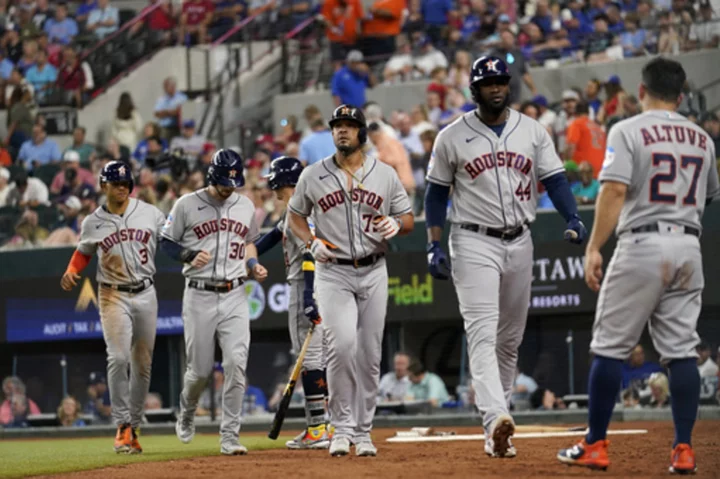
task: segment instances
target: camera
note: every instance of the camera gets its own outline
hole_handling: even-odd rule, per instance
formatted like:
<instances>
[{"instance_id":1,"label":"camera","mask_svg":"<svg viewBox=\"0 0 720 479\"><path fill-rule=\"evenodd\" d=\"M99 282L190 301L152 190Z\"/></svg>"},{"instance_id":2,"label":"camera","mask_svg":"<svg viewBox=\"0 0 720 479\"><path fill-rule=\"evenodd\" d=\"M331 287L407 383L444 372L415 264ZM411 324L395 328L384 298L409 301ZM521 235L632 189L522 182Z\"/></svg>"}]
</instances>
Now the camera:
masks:
<instances>
[{"instance_id":1,"label":"camera","mask_svg":"<svg viewBox=\"0 0 720 479\"><path fill-rule=\"evenodd\" d=\"M181 183L185 181L190 171L188 160L182 148L177 148L168 152L163 152L156 156L147 156L145 162L147 167L154 171L169 169L172 178L174 182Z\"/></svg>"}]
</instances>

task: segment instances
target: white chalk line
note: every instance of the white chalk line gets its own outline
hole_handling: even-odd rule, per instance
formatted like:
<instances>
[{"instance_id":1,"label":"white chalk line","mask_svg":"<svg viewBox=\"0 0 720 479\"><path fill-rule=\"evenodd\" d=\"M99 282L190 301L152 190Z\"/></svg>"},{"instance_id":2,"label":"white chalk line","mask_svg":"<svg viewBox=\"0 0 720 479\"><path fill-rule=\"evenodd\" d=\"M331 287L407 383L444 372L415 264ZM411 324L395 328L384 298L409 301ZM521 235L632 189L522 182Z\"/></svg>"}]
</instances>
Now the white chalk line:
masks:
<instances>
[{"instance_id":1,"label":"white chalk line","mask_svg":"<svg viewBox=\"0 0 720 479\"><path fill-rule=\"evenodd\" d=\"M411 443L434 442L469 441L482 441L486 438L484 434L465 434L463 435L431 436L417 437L392 437L387 439L387 442L396 443ZM568 431L566 432L554 432L522 433L517 433L513 435L513 439L522 439L545 438L585 436L588 431ZM634 435L647 434L649 430L639 429L629 429L625 430L611 430L607 431L607 435Z\"/></svg>"}]
</instances>

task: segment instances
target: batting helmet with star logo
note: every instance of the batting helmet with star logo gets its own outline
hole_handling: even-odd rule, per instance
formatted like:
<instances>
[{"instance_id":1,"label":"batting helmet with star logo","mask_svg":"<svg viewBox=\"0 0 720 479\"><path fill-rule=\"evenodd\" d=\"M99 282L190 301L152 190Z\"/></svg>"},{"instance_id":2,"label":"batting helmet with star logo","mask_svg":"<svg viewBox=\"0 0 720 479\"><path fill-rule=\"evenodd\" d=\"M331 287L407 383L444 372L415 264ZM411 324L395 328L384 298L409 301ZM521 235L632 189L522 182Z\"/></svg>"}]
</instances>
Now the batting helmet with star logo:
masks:
<instances>
[{"instance_id":1,"label":"batting helmet with star logo","mask_svg":"<svg viewBox=\"0 0 720 479\"><path fill-rule=\"evenodd\" d=\"M213 155L207 176L208 182L212 185L230 186L237 188L241 187L245 184L243 172L243 161L241 155L234 151L229 149L220 149Z\"/></svg>"},{"instance_id":2,"label":"batting helmet with star logo","mask_svg":"<svg viewBox=\"0 0 720 479\"><path fill-rule=\"evenodd\" d=\"M101 185L105 183L110 183L127 182L129 191L131 194L134 187L134 182L130 165L121 161L111 161L104 166L100 174L100 181Z\"/></svg>"},{"instance_id":3,"label":"batting helmet with star logo","mask_svg":"<svg viewBox=\"0 0 720 479\"><path fill-rule=\"evenodd\" d=\"M505 78L508 82L511 77L507 64L500 58L493 56L484 56L479 58L473 63L470 75L470 85L491 78Z\"/></svg>"},{"instance_id":4,"label":"batting helmet with star logo","mask_svg":"<svg viewBox=\"0 0 720 479\"><path fill-rule=\"evenodd\" d=\"M355 123L360 129L358 136L359 141L362 146L367 140L367 123L362 109L351 106L352 105L343 104L335 109L329 122L330 127L332 129L334 125L341 121L346 120Z\"/></svg>"}]
</instances>

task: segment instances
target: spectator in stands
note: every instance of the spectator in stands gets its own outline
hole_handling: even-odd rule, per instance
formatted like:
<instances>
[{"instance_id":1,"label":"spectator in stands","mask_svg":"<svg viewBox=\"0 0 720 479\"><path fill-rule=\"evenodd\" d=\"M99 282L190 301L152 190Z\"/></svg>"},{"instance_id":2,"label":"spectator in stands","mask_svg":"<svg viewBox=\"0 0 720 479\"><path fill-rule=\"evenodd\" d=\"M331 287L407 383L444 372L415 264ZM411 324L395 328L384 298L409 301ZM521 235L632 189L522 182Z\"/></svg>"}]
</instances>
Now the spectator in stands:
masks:
<instances>
[{"instance_id":1,"label":"spectator in stands","mask_svg":"<svg viewBox=\"0 0 720 479\"><path fill-rule=\"evenodd\" d=\"M161 394L154 392L149 392L146 397L144 407L146 411L158 410L163 408L162 399Z\"/></svg>"},{"instance_id":2,"label":"spectator in stands","mask_svg":"<svg viewBox=\"0 0 720 479\"><path fill-rule=\"evenodd\" d=\"M18 20L16 28L19 28L20 38L24 43L25 41L36 38L39 36L41 29L37 26L33 20L33 4L23 4L18 11Z\"/></svg>"},{"instance_id":3,"label":"spectator in stands","mask_svg":"<svg viewBox=\"0 0 720 479\"><path fill-rule=\"evenodd\" d=\"M43 104L47 101L49 94L57 81L58 75L57 69L47 61L47 52L44 50L38 50L36 57L36 63L28 69L25 76L28 82L33 85L35 92L35 98L39 104Z\"/></svg>"},{"instance_id":4,"label":"spectator in stands","mask_svg":"<svg viewBox=\"0 0 720 479\"><path fill-rule=\"evenodd\" d=\"M14 64L6 55L4 50L0 49L0 85L4 85L5 82L9 80L11 75L14 68Z\"/></svg>"},{"instance_id":5,"label":"spectator in stands","mask_svg":"<svg viewBox=\"0 0 720 479\"><path fill-rule=\"evenodd\" d=\"M535 15L531 18L531 22L537 25L541 30L544 35L549 35L553 30L552 26L553 20L549 7L548 0L539 0L536 4L536 11Z\"/></svg>"},{"instance_id":6,"label":"spectator in stands","mask_svg":"<svg viewBox=\"0 0 720 479\"><path fill-rule=\"evenodd\" d=\"M538 111L538 116L537 121L552 134L553 127L557 119L557 114L549 107L547 98L543 95L536 95L532 100L532 102L536 107Z\"/></svg>"},{"instance_id":7,"label":"spectator in stands","mask_svg":"<svg viewBox=\"0 0 720 479\"><path fill-rule=\"evenodd\" d=\"M368 64L364 62L363 54L358 50L353 50L348 53L345 66L334 73L331 82L331 90L334 102L336 106L343 104L351 105L360 108L366 103L366 88L372 88L376 81L374 76L371 72Z\"/></svg>"},{"instance_id":8,"label":"spectator in stands","mask_svg":"<svg viewBox=\"0 0 720 479\"><path fill-rule=\"evenodd\" d=\"M511 399L511 403L517 406L520 402L529 402L532 394L538 389L538 385L532 377L523 373L518 366L516 368L516 375L513 387Z\"/></svg>"},{"instance_id":9,"label":"spectator in stands","mask_svg":"<svg viewBox=\"0 0 720 479\"><path fill-rule=\"evenodd\" d=\"M704 130L708 133L714 142L716 155L720 159L720 121L715 113L707 113L702 120L702 126Z\"/></svg>"},{"instance_id":10,"label":"spectator in stands","mask_svg":"<svg viewBox=\"0 0 720 479\"><path fill-rule=\"evenodd\" d=\"M3 426L8 429L13 428L17 428L28 427L27 419L28 413L28 399L23 395L17 394L12 396L10 403L10 419L7 423L3 423Z\"/></svg>"},{"instance_id":11,"label":"spectator in stands","mask_svg":"<svg viewBox=\"0 0 720 479\"><path fill-rule=\"evenodd\" d=\"M296 143L300 141L302 134L298 129L298 118L294 115L289 115L288 117L284 118L280 121L281 131L274 139L275 144L287 147L291 143Z\"/></svg>"},{"instance_id":12,"label":"spectator in stands","mask_svg":"<svg viewBox=\"0 0 720 479\"><path fill-rule=\"evenodd\" d=\"M14 234L0 249L7 251L11 250L33 248L42 246L49 233L47 229L39 225L39 217L37 212L30 209L25 209L17 222L14 228Z\"/></svg>"},{"instance_id":13,"label":"spectator in stands","mask_svg":"<svg viewBox=\"0 0 720 479\"><path fill-rule=\"evenodd\" d=\"M445 86L437 83L432 83L427 87L426 94L426 102L425 106L427 110L429 120L436 128L444 108L445 97L447 90Z\"/></svg>"},{"instance_id":14,"label":"spectator in stands","mask_svg":"<svg viewBox=\"0 0 720 479\"><path fill-rule=\"evenodd\" d=\"M21 42L18 28L8 29L2 39L2 45L6 52L7 56L15 65L19 62L23 55L23 43Z\"/></svg>"},{"instance_id":15,"label":"spectator in stands","mask_svg":"<svg viewBox=\"0 0 720 479\"><path fill-rule=\"evenodd\" d=\"M57 415L60 426L65 427L82 427L87 426L81 416L81 407L78 401L72 396L66 396L58 407L57 410Z\"/></svg>"},{"instance_id":16,"label":"spectator in stands","mask_svg":"<svg viewBox=\"0 0 720 479\"><path fill-rule=\"evenodd\" d=\"M61 152L56 142L48 137L43 126L35 124L32 129L32 137L23 143L18 154L18 160L26 163L26 168L35 167L41 165L61 161Z\"/></svg>"},{"instance_id":17,"label":"spectator in stands","mask_svg":"<svg viewBox=\"0 0 720 479\"><path fill-rule=\"evenodd\" d=\"M393 126L387 123L385 120L382 108L377 102L371 101L364 105L363 109L367 123L369 124L373 122L377 123L380 127L380 129L388 135L394 138L398 137L397 133Z\"/></svg>"},{"instance_id":18,"label":"spectator in stands","mask_svg":"<svg viewBox=\"0 0 720 479\"><path fill-rule=\"evenodd\" d=\"M594 174L593 167L589 162L583 161L578 166L578 172L581 180L572 186L572 192L576 199L577 205L589 205L595 203L599 193L600 185L599 181L593 177Z\"/></svg>"},{"instance_id":19,"label":"spectator in stands","mask_svg":"<svg viewBox=\"0 0 720 479\"><path fill-rule=\"evenodd\" d=\"M133 158L142 164L144 164L148 151L148 140L153 137L154 137L160 140L160 151L164 151L167 147L167 142L163 139L161 139L161 130L159 125L154 122L147 122L143 128L143 138L137 145L132 155Z\"/></svg>"},{"instance_id":20,"label":"spectator in stands","mask_svg":"<svg viewBox=\"0 0 720 479\"><path fill-rule=\"evenodd\" d=\"M464 50L459 50L455 52L455 60L448 72L447 85L457 88L467 97L469 97L470 74L472 65L472 60L469 52Z\"/></svg>"},{"instance_id":21,"label":"spectator in stands","mask_svg":"<svg viewBox=\"0 0 720 479\"><path fill-rule=\"evenodd\" d=\"M85 406L84 413L93 416L93 423L100 423L105 424L110 422L111 416L111 406L109 392L105 378L103 374L99 372L92 372L89 377L87 390L88 400Z\"/></svg>"},{"instance_id":22,"label":"spectator in stands","mask_svg":"<svg viewBox=\"0 0 720 479\"><path fill-rule=\"evenodd\" d=\"M78 198L80 199L82 207L81 212L85 215L90 214L96 210L98 205L97 202L98 198L94 186L97 181L96 181L91 184L86 184L81 187L79 191Z\"/></svg>"},{"instance_id":23,"label":"spectator in stands","mask_svg":"<svg viewBox=\"0 0 720 479\"><path fill-rule=\"evenodd\" d=\"M372 64L384 60L395 51L395 37L400 33L403 14L406 4L404 0L375 0L370 5L363 20L361 29L363 34L361 51L370 58Z\"/></svg>"},{"instance_id":24,"label":"spectator in stands","mask_svg":"<svg viewBox=\"0 0 720 479\"><path fill-rule=\"evenodd\" d=\"M80 3L77 7L75 11L75 18L78 23L80 27L84 27L86 24L89 16L91 12L97 8L97 0L85 0Z\"/></svg>"},{"instance_id":25,"label":"spectator in stands","mask_svg":"<svg viewBox=\"0 0 720 479\"><path fill-rule=\"evenodd\" d=\"M94 33L101 40L118 30L119 26L119 13L117 8L110 5L109 0L97 0L97 7L91 11L88 17L86 29Z\"/></svg>"},{"instance_id":26,"label":"spectator in stands","mask_svg":"<svg viewBox=\"0 0 720 479\"><path fill-rule=\"evenodd\" d=\"M72 46L68 46L63 49L63 59L58 78L58 84L64 91L69 93L74 106L81 108L84 103L83 93L87 88L87 81L84 68L78 60L76 52Z\"/></svg>"},{"instance_id":27,"label":"spectator in stands","mask_svg":"<svg viewBox=\"0 0 720 479\"><path fill-rule=\"evenodd\" d=\"M713 19L713 12L712 5L707 2L701 2L699 9L700 17L696 23L692 24L689 33L689 40L686 50L694 50L702 48L717 48L720 43L720 22Z\"/></svg>"},{"instance_id":28,"label":"spectator in stands","mask_svg":"<svg viewBox=\"0 0 720 479\"><path fill-rule=\"evenodd\" d=\"M128 92L123 92L120 96L118 105L115 112L115 117L110 135L116 140L119 145L124 146L130 150L134 149L138 142L138 137L143 127L142 119L133 102L132 98Z\"/></svg>"},{"instance_id":29,"label":"spectator in stands","mask_svg":"<svg viewBox=\"0 0 720 479\"><path fill-rule=\"evenodd\" d=\"M40 179L32 177L28 177L24 171L16 175L14 183L11 185L7 199L8 205L22 208L29 207L33 208L39 205L44 205L49 203L49 192L47 187Z\"/></svg>"},{"instance_id":30,"label":"spectator in stands","mask_svg":"<svg viewBox=\"0 0 720 479\"><path fill-rule=\"evenodd\" d=\"M37 41L30 39L22 42L22 57L16 62L16 66L22 75L25 75L28 69L34 65L35 65L37 59L38 47Z\"/></svg>"},{"instance_id":31,"label":"spectator in stands","mask_svg":"<svg viewBox=\"0 0 720 479\"><path fill-rule=\"evenodd\" d=\"M187 45L205 43L208 39L207 35L208 27L213 18L214 4L208 0L184 0L183 2L178 31L178 43Z\"/></svg>"},{"instance_id":32,"label":"spectator in stands","mask_svg":"<svg viewBox=\"0 0 720 479\"><path fill-rule=\"evenodd\" d=\"M146 16L143 21L139 21L130 27L130 33L133 37L144 28L150 29L148 30L165 32L165 40L169 40L176 23L176 19L173 13L173 3L169 0L149 0L149 4L141 12L141 16L151 9L159 2L159 6Z\"/></svg>"},{"instance_id":33,"label":"spectator in stands","mask_svg":"<svg viewBox=\"0 0 720 479\"><path fill-rule=\"evenodd\" d=\"M421 3L421 9L422 17L425 23L425 30L429 36L433 43L437 44L441 42L443 32L448 26L450 16L455 14L452 0L426 0Z\"/></svg>"},{"instance_id":34,"label":"spectator in stands","mask_svg":"<svg viewBox=\"0 0 720 479\"><path fill-rule=\"evenodd\" d=\"M413 71L413 65L412 48L407 38L401 35L397 40L397 49L394 55L389 59L384 68L383 75L384 84L391 84L404 81L410 79Z\"/></svg>"},{"instance_id":35,"label":"spectator in stands","mask_svg":"<svg viewBox=\"0 0 720 479\"><path fill-rule=\"evenodd\" d=\"M65 151L69 151L71 150L77 152L80 158L80 164L88 166L91 162L92 157L95 151L94 147L92 145L85 143L86 133L85 127L81 126L77 126L73 131L73 141L71 146Z\"/></svg>"},{"instance_id":36,"label":"spectator in stands","mask_svg":"<svg viewBox=\"0 0 720 479\"><path fill-rule=\"evenodd\" d=\"M410 113L413 131L414 131L420 135L428 131L437 131L436 126L432 124L429 120L429 115L428 110L426 106L421 104L422 105L417 105L412 109Z\"/></svg>"},{"instance_id":37,"label":"spectator in stands","mask_svg":"<svg viewBox=\"0 0 720 479\"><path fill-rule=\"evenodd\" d=\"M214 3L212 19L208 26L210 38L214 41L218 39L228 32L235 26L237 21L241 19L246 9L245 1L239 0L222 0Z\"/></svg>"},{"instance_id":38,"label":"spectator in stands","mask_svg":"<svg viewBox=\"0 0 720 479\"><path fill-rule=\"evenodd\" d=\"M157 100L154 113L158 120L159 126L163 128L161 137L167 140L171 139L179 134L181 113L182 105L187 101L187 97L184 93L177 91L177 83L175 77L169 77L164 80L163 85L164 94Z\"/></svg>"},{"instance_id":39,"label":"spectator in stands","mask_svg":"<svg viewBox=\"0 0 720 479\"><path fill-rule=\"evenodd\" d=\"M610 118L615 116L622 117L624 114L624 101L626 94L622 87L620 78L616 75L611 75L605 85L605 101L598 115L597 122L600 124L606 124Z\"/></svg>"},{"instance_id":40,"label":"spectator in stands","mask_svg":"<svg viewBox=\"0 0 720 479\"><path fill-rule=\"evenodd\" d=\"M530 399L531 408L534 410L547 410L566 409L566 406L562 398L557 398L554 392L546 388L538 388L531 394Z\"/></svg>"},{"instance_id":41,"label":"spectator in stands","mask_svg":"<svg viewBox=\"0 0 720 479\"><path fill-rule=\"evenodd\" d=\"M625 25L624 31L619 32L619 41L623 48L624 55L626 58L644 55L646 51L647 34L645 30L639 27L639 17L633 13L629 13L625 19L624 25Z\"/></svg>"},{"instance_id":42,"label":"spectator in stands","mask_svg":"<svg viewBox=\"0 0 720 479\"><path fill-rule=\"evenodd\" d=\"M717 364L712 360L711 356L712 350L710 346L707 342L703 341L696 348L698 355L697 361L700 377L713 377L717 376L719 369Z\"/></svg>"},{"instance_id":43,"label":"spectator in stands","mask_svg":"<svg viewBox=\"0 0 720 479\"><path fill-rule=\"evenodd\" d=\"M325 26L327 39L329 40L330 48L330 58L334 65L335 72L342 67L342 63L345 59L350 50L353 50L358 41L358 28L360 21L363 16L363 3L359 0L325 0L322 5L319 18Z\"/></svg>"},{"instance_id":44,"label":"spectator in stands","mask_svg":"<svg viewBox=\"0 0 720 479\"><path fill-rule=\"evenodd\" d=\"M569 123L566 132L564 158L573 160L581 166L583 162L588 162L591 169L591 177L598 177L604 160L606 139L605 133L597 123L590 119L588 104L584 102L578 102L575 108L575 114ZM594 203L594 196L592 196L591 203Z\"/></svg>"},{"instance_id":45,"label":"spectator in stands","mask_svg":"<svg viewBox=\"0 0 720 479\"><path fill-rule=\"evenodd\" d=\"M412 127L410 116L405 113L398 114L398 139L405 149L410 159L414 181L419 194L424 191L424 182L425 166L423 163L425 152L420 136Z\"/></svg>"},{"instance_id":46,"label":"spectator in stands","mask_svg":"<svg viewBox=\"0 0 720 479\"><path fill-rule=\"evenodd\" d=\"M662 54L671 54L675 55L679 53L680 49L680 36L674 25L672 23L671 14L667 11L662 11L658 17L658 28L659 32L657 42L657 53Z\"/></svg>"},{"instance_id":47,"label":"spectator in stands","mask_svg":"<svg viewBox=\"0 0 720 479\"><path fill-rule=\"evenodd\" d=\"M378 124L374 122L368 125L368 138L377 150L377 158L395 169L403 186L408 194L412 197L415 190L415 182L413 178L409 157L401 142L382 131Z\"/></svg>"},{"instance_id":48,"label":"spectator in stands","mask_svg":"<svg viewBox=\"0 0 720 479\"><path fill-rule=\"evenodd\" d=\"M406 396L410 383L408 375L408 368L410 364L410 359L409 355L403 352L399 352L394 355L393 362L393 371L385 374L381 377L379 385L378 396L380 401L402 401Z\"/></svg>"},{"instance_id":49,"label":"spectator in stands","mask_svg":"<svg viewBox=\"0 0 720 479\"><path fill-rule=\"evenodd\" d=\"M416 51L414 58L414 76L418 78L429 78L432 72L437 68L442 68L447 69L448 65L448 61L443 52L437 49L433 46L431 38L427 35L421 35L415 42L414 47Z\"/></svg>"},{"instance_id":50,"label":"spectator in stands","mask_svg":"<svg viewBox=\"0 0 720 479\"><path fill-rule=\"evenodd\" d=\"M522 103L519 109L520 113L522 113L527 116L537 121L539 117L539 108L533 101L527 101Z\"/></svg>"},{"instance_id":51,"label":"spectator in stands","mask_svg":"<svg viewBox=\"0 0 720 479\"><path fill-rule=\"evenodd\" d=\"M403 10L403 19L401 22L401 30L407 34L411 34L424 31L425 27L424 19L422 13L422 4L421 0L410 0L407 4L407 10Z\"/></svg>"},{"instance_id":52,"label":"spectator in stands","mask_svg":"<svg viewBox=\"0 0 720 479\"><path fill-rule=\"evenodd\" d=\"M0 208L6 206L7 202L8 194L10 190L9 182L10 178L10 173L8 169L0 166Z\"/></svg>"},{"instance_id":53,"label":"spectator in stands","mask_svg":"<svg viewBox=\"0 0 720 479\"><path fill-rule=\"evenodd\" d=\"M584 53L584 58L587 63L601 62L609 60L606 50L612 46L615 42L615 37L609 30L609 19L606 14L600 13L594 17L593 22L594 28L593 32L588 38Z\"/></svg>"},{"instance_id":54,"label":"spectator in stands","mask_svg":"<svg viewBox=\"0 0 720 479\"><path fill-rule=\"evenodd\" d=\"M602 83L596 78L587 81L584 91L584 96L585 100L588 104L590 118L600 123L598 119L598 114L602 106L602 100L599 99Z\"/></svg>"},{"instance_id":55,"label":"spectator in stands","mask_svg":"<svg viewBox=\"0 0 720 479\"><path fill-rule=\"evenodd\" d=\"M556 141L556 147L559 152L565 152L566 146L566 140L567 128L574 118L576 113L576 109L577 105L580 100L580 96L574 89L568 89L563 92L562 97L562 111L557 115L552 127L552 133Z\"/></svg>"},{"instance_id":56,"label":"spectator in stands","mask_svg":"<svg viewBox=\"0 0 720 479\"><path fill-rule=\"evenodd\" d=\"M50 42L64 45L68 45L78 33L78 26L75 20L68 16L67 3L57 3L54 18L48 19L44 26L44 30L47 34Z\"/></svg>"},{"instance_id":57,"label":"spectator in stands","mask_svg":"<svg viewBox=\"0 0 720 479\"><path fill-rule=\"evenodd\" d=\"M321 160L334 154L335 148L331 132L328 128L322 115L319 114L310 120L311 133L303 138L300 142L299 153L299 159L307 165L311 165Z\"/></svg>"},{"instance_id":58,"label":"spectator in stands","mask_svg":"<svg viewBox=\"0 0 720 479\"><path fill-rule=\"evenodd\" d=\"M435 407L439 407L450 399L448 392L444 383L440 377L432 372L428 372L422 363L417 360L413 360L408 367L408 376L411 383L408 389L406 397L412 400L423 401L429 401Z\"/></svg>"},{"instance_id":59,"label":"spectator in stands","mask_svg":"<svg viewBox=\"0 0 720 479\"><path fill-rule=\"evenodd\" d=\"M33 117L27 104L22 86L14 86L9 101L7 120L8 136L4 144L10 146L15 151L19 151L24 143L30 138L33 128Z\"/></svg>"},{"instance_id":60,"label":"spectator in stands","mask_svg":"<svg viewBox=\"0 0 720 479\"><path fill-rule=\"evenodd\" d=\"M177 149L181 149L185 156L191 156L195 158L203 153L202 152L206 140L203 136L196 134L196 125L194 120L190 119L183 122L181 133L181 135L173 138L170 144L170 150L174 151Z\"/></svg>"},{"instance_id":61,"label":"spectator in stands","mask_svg":"<svg viewBox=\"0 0 720 479\"><path fill-rule=\"evenodd\" d=\"M654 373L663 371L662 367L658 364L653 362L646 362L643 346L638 344L633 350L628 361L623 364L623 373L622 388L625 389L631 387L638 391L642 399L648 397L650 393L648 386L648 378Z\"/></svg>"},{"instance_id":62,"label":"spectator in stands","mask_svg":"<svg viewBox=\"0 0 720 479\"><path fill-rule=\"evenodd\" d=\"M140 169L136 185L137 193L136 191L137 198L149 204L155 205L157 201L157 194L155 190L155 181L156 183L155 175L151 169L146 167Z\"/></svg>"},{"instance_id":63,"label":"spectator in stands","mask_svg":"<svg viewBox=\"0 0 720 479\"><path fill-rule=\"evenodd\" d=\"M61 170L55 176L50 186L50 193L54 195L60 195L65 187L71 187L74 185L69 185L66 180L67 178L65 171L71 169L75 171L75 175L80 185L84 184L93 185L95 184L95 178L91 171L80 167L80 156L78 152L74 150L67 150L63 156L63 162L61 166Z\"/></svg>"},{"instance_id":64,"label":"spectator in stands","mask_svg":"<svg viewBox=\"0 0 720 479\"><path fill-rule=\"evenodd\" d=\"M4 400L0 405L0 425L5 425L12 422L14 416L13 415L12 398L18 396L25 398L27 402L27 406L30 414L40 414L41 412L39 408L35 402L25 397L26 391L24 383L17 376L7 376L2 383L2 388Z\"/></svg>"},{"instance_id":65,"label":"spectator in stands","mask_svg":"<svg viewBox=\"0 0 720 479\"><path fill-rule=\"evenodd\" d=\"M670 399L669 382L667 376L662 372L656 372L651 374L647 381L651 392L649 406L655 408L669 407L670 403Z\"/></svg>"},{"instance_id":66,"label":"spectator in stands","mask_svg":"<svg viewBox=\"0 0 720 479\"><path fill-rule=\"evenodd\" d=\"M691 114L697 117L705 114L707 110L707 101L705 96L702 92L695 89L690 81L686 80L684 84L682 93L683 93L681 101L677 109L678 112L686 116Z\"/></svg>"},{"instance_id":67,"label":"spectator in stands","mask_svg":"<svg viewBox=\"0 0 720 479\"><path fill-rule=\"evenodd\" d=\"M471 111L475 108L474 104L470 103L459 89L452 87L448 89L446 100L446 108L442 113L438 121L438 125L440 129L444 128L467 112Z\"/></svg>"},{"instance_id":68,"label":"spectator in stands","mask_svg":"<svg viewBox=\"0 0 720 479\"><path fill-rule=\"evenodd\" d=\"M622 394L623 404L624 409L637 409L641 408L640 399L638 392L634 389L630 388L631 389L624 390Z\"/></svg>"}]
</instances>

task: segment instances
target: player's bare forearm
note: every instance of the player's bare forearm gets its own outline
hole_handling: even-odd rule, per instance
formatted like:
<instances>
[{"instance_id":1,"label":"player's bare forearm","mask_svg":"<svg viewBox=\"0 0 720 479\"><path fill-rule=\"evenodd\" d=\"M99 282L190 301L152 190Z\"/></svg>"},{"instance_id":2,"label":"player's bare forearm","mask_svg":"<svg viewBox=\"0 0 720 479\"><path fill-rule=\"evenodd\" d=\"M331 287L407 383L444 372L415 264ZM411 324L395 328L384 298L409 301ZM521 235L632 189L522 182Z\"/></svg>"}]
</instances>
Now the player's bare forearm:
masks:
<instances>
[{"instance_id":1,"label":"player's bare forearm","mask_svg":"<svg viewBox=\"0 0 720 479\"><path fill-rule=\"evenodd\" d=\"M604 246L617 224L622 207L625 201L627 190L627 185L618 182L606 181L601 187L599 195L596 204L595 217L591 235L587 248L589 250L599 250Z\"/></svg>"},{"instance_id":2,"label":"player's bare forearm","mask_svg":"<svg viewBox=\"0 0 720 479\"><path fill-rule=\"evenodd\" d=\"M427 228L428 236L428 242L441 241L443 232L443 228L439 226L434 226Z\"/></svg>"},{"instance_id":3,"label":"player's bare forearm","mask_svg":"<svg viewBox=\"0 0 720 479\"><path fill-rule=\"evenodd\" d=\"M306 218L296 214L292 211L288 209L288 219L291 230L296 237L300 239L303 243L308 244L312 238L312 234L311 232Z\"/></svg>"},{"instance_id":4,"label":"player's bare forearm","mask_svg":"<svg viewBox=\"0 0 720 479\"><path fill-rule=\"evenodd\" d=\"M258 254L257 249L255 243L249 242L247 243L246 244L246 260L254 259L257 260L258 258Z\"/></svg>"},{"instance_id":5,"label":"player's bare forearm","mask_svg":"<svg viewBox=\"0 0 720 479\"><path fill-rule=\"evenodd\" d=\"M414 215L411 213L407 213L398 217L398 218L401 223L401 229L399 230L398 235L406 235L412 232L414 228Z\"/></svg>"}]
</instances>

